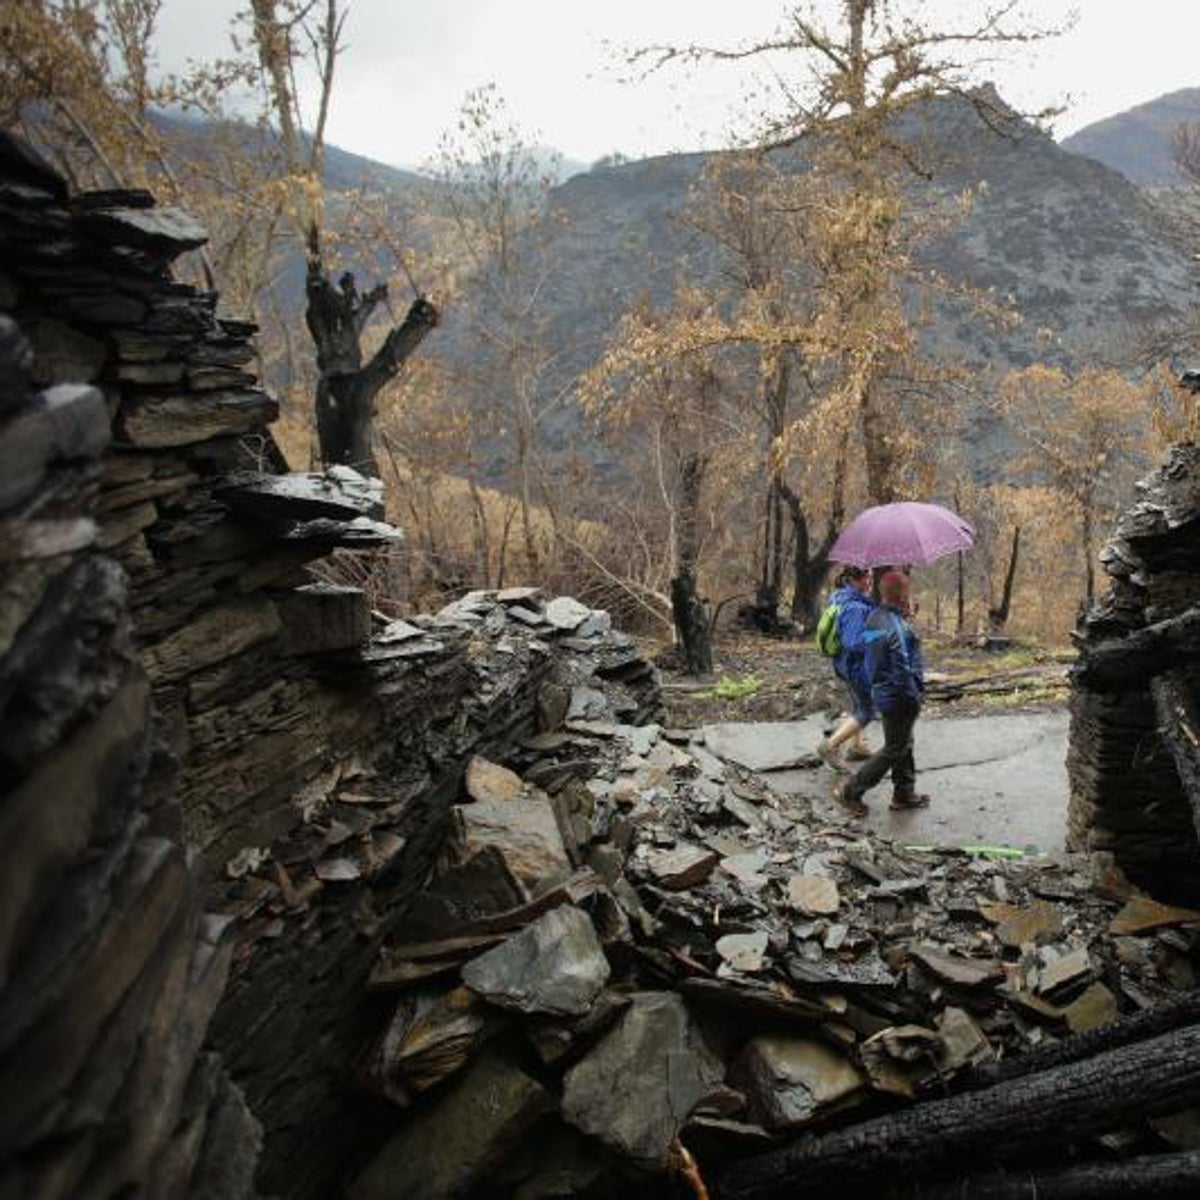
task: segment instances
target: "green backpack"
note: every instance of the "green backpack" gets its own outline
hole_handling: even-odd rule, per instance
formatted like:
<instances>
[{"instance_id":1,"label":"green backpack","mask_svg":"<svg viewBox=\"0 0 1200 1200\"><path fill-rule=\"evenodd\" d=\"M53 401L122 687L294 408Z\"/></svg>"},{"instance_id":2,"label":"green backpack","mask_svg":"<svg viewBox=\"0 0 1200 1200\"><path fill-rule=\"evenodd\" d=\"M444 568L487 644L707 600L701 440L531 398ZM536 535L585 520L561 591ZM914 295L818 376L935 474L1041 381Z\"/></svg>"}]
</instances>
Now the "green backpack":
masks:
<instances>
[{"instance_id":1,"label":"green backpack","mask_svg":"<svg viewBox=\"0 0 1200 1200\"><path fill-rule=\"evenodd\" d=\"M840 607L836 604L831 602L823 612L817 624L815 638L816 644L819 651L823 656L831 658L837 657L842 651L839 628Z\"/></svg>"}]
</instances>

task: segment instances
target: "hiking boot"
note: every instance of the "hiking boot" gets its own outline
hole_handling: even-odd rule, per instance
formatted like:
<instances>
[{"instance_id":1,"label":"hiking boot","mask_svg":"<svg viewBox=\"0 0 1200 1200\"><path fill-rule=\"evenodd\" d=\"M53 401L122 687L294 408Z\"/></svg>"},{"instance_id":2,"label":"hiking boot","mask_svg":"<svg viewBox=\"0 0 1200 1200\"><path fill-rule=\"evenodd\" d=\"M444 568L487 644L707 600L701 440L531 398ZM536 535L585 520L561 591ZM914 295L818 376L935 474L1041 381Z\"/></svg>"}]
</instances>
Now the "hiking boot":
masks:
<instances>
[{"instance_id":1,"label":"hiking boot","mask_svg":"<svg viewBox=\"0 0 1200 1200\"><path fill-rule=\"evenodd\" d=\"M913 793L905 795L897 794L893 795L889 806L892 810L903 811L927 807L930 803L929 795Z\"/></svg>"},{"instance_id":2,"label":"hiking boot","mask_svg":"<svg viewBox=\"0 0 1200 1200\"><path fill-rule=\"evenodd\" d=\"M850 761L863 763L873 757L872 752L868 749L857 746L852 746L845 752L845 758Z\"/></svg>"},{"instance_id":3,"label":"hiking boot","mask_svg":"<svg viewBox=\"0 0 1200 1200\"><path fill-rule=\"evenodd\" d=\"M867 805L860 799L851 795L849 791L849 781L844 781L834 789L833 798L836 803L852 815L859 818L865 817L869 811Z\"/></svg>"},{"instance_id":4,"label":"hiking boot","mask_svg":"<svg viewBox=\"0 0 1200 1200\"><path fill-rule=\"evenodd\" d=\"M843 774L848 773L848 769L835 752L829 745L828 738L820 740L816 748L815 753L822 762L836 772Z\"/></svg>"}]
</instances>

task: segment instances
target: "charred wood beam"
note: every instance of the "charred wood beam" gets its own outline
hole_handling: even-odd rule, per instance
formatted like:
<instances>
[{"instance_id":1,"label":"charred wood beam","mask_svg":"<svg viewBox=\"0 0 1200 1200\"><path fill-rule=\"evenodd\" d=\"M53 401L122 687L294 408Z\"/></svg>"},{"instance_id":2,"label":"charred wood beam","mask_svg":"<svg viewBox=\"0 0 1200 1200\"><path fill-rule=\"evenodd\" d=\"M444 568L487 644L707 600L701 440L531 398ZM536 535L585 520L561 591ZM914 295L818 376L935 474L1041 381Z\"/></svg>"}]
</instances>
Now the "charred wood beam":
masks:
<instances>
[{"instance_id":1,"label":"charred wood beam","mask_svg":"<svg viewBox=\"0 0 1200 1200\"><path fill-rule=\"evenodd\" d=\"M1189 1152L1142 1156L1119 1162L1086 1163L1055 1170L1028 1170L1016 1172L993 1172L959 1178L943 1183L909 1185L883 1194L889 1200L1064 1200L1126 1200L1130 1198L1193 1197L1200 1193L1200 1152Z\"/></svg>"},{"instance_id":2,"label":"charred wood beam","mask_svg":"<svg viewBox=\"0 0 1200 1200\"><path fill-rule=\"evenodd\" d=\"M1110 640L1082 648L1080 660L1071 675L1078 686L1093 691L1118 691L1144 687L1150 678L1178 667L1184 659L1200 657L1200 606L1194 606L1181 615L1150 625L1123 638Z\"/></svg>"},{"instance_id":3,"label":"charred wood beam","mask_svg":"<svg viewBox=\"0 0 1200 1200\"><path fill-rule=\"evenodd\" d=\"M962 1080L962 1090L975 1090L1081 1061L1100 1053L1135 1044L1192 1025L1200 1025L1200 990L1194 990L1149 1009L1120 1018L1106 1026L1074 1035L1057 1042L1040 1046L1018 1056L975 1066Z\"/></svg>"},{"instance_id":4,"label":"charred wood beam","mask_svg":"<svg viewBox=\"0 0 1200 1200\"><path fill-rule=\"evenodd\" d=\"M1180 781L1190 806L1195 829L1200 839L1200 707L1196 702L1189 684L1190 672L1177 666L1153 680L1151 689L1155 704L1160 735L1172 753Z\"/></svg>"},{"instance_id":5,"label":"charred wood beam","mask_svg":"<svg viewBox=\"0 0 1200 1200\"><path fill-rule=\"evenodd\" d=\"M716 1195L722 1200L791 1200L801 1187L806 1198L827 1194L855 1194L854 1189L887 1182L901 1172L942 1175L981 1163L1015 1164L1070 1139L1096 1134L1156 1114L1177 1111L1200 1100L1200 1026L1189 1027L987 1089L922 1104L823 1135L810 1134L771 1152L731 1166L717 1180Z\"/></svg>"}]
</instances>

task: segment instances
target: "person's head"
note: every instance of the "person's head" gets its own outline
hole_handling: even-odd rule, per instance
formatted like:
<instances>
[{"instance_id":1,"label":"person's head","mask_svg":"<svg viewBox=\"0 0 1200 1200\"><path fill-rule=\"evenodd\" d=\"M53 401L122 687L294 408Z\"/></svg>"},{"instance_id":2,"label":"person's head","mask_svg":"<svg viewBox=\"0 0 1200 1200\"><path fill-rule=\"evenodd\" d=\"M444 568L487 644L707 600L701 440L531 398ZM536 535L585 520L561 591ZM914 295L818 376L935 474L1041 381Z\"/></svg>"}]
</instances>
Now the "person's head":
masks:
<instances>
[{"instance_id":1,"label":"person's head","mask_svg":"<svg viewBox=\"0 0 1200 1200\"><path fill-rule=\"evenodd\" d=\"M910 606L911 586L910 577L901 571L895 570L890 570L881 577L879 584L881 602L907 612Z\"/></svg>"},{"instance_id":2,"label":"person's head","mask_svg":"<svg viewBox=\"0 0 1200 1200\"><path fill-rule=\"evenodd\" d=\"M844 568L838 577L839 586L851 586L864 593L870 591L870 573L868 569L850 565Z\"/></svg>"}]
</instances>

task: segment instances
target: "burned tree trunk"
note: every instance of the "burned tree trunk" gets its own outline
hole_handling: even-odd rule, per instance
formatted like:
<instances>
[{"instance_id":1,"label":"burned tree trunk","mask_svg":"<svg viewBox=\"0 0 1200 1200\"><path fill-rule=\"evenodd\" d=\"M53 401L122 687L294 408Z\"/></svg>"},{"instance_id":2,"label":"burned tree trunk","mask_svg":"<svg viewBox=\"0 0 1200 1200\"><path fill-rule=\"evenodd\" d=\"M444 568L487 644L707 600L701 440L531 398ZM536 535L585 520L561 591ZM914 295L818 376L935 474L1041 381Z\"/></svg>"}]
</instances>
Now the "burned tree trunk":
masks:
<instances>
[{"instance_id":1,"label":"burned tree trunk","mask_svg":"<svg viewBox=\"0 0 1200 1200\"><path fill-rule=\"evenodd\" d=\"M346 465L373 477L379 474L372 446L374 408L377 395L438 322L438 310L422 296L413 301L403 322L391 330L378 350L364 365L360 340L373 312L387 297L386 284L380 284L364 295L358 292L352 273L343 274L335 287L326 275L319 252L311 245L306 284L307 302L306 321L316 347L318 379L315 407L321 458L325 465Z\"/></svg>"},{"instance_id":2,"label":"burned tree trunk","mask_svg":"<svg viewBox=\"0 0 1200 1200\"><path fill-rule=\"evenodd\" d=\"M679 466L679 491L675 554L676 572L670 584L673 619L689 673L697 675L706 675L712 672L711 632L708 606L698 594L696 573L699 551L698 519L706 464L704 456L697 454L687 454Z\"/></svg>"},{"instance_id":3,"label":"burned tree trunk","mask_svg":"<svg viewBox=\"0 0 1200 1200\"><path fill-rule=\"evenodd\" d=\"M989 624L993 633L999 633L1003 631L1010 614L1012 596L1018 562L1021 530L1020 526L1015 525L1000 605L989 610ZM961 569L961 552L960 554L960 571Z\"/></svg>"},{"instance_id":4,"label":"burned tree trunk","mask_svg":"<svg viewBox=\"0 0 1200 1200\"><path fill-rule=\"evenodd\" d=\"M1065 1168L990 1172L933 1184L910 1184L881 1194L892 1200L1008 1200L1126 1200L1130 1198L1193 1197L1200 1193L1200 1152L1191 1152L1144 1156L1120 1162L1085 1163Z\"/></svg>"},{"instance_id":5,"label":"burned tree trunk","mask_svg":"<svg viewBox=\"0 0 1200 1200\"><path fill-rule=\"evenodd\" d=\"M1109 639L1092 646L1085 645L1072 677L1078 687L1099 691L1120 691L1144 687L1149 677L1163 673L1200 656L1200 604L1177 616L1145 627L1125 637Z\"/></svg>"},{"instance_id":6,"label":"burned tree trunk","mask_svg":"<svg viewBox=\"0 0 1200 1200\"><path fill-rule=\"evenodd\" d=\"M1179 1110L1200 1100L1200 1027L1193 1026L1057 1068L996 1085L991 1088L920 1105L821 1136L813 1135L729 1168L719 1180L717 1195L725 1200L785 1200L802 1185L805 1197L854 1194L855 1188L888 1182L899 1172L920 1172L924 1175L948 1174L983 1162L1006 1163L1025 1161L1040 1151L1077 1137L1099 1134L1150 1115Z\"/></svg>"}]
</instances>

